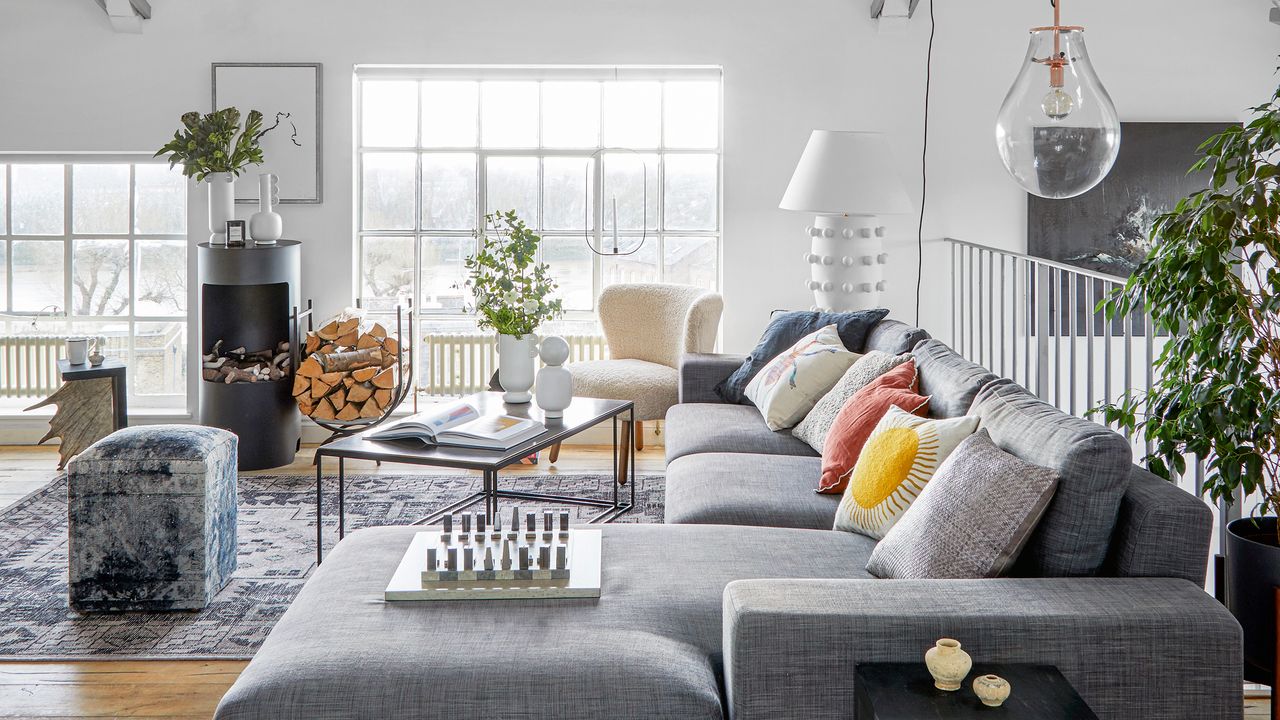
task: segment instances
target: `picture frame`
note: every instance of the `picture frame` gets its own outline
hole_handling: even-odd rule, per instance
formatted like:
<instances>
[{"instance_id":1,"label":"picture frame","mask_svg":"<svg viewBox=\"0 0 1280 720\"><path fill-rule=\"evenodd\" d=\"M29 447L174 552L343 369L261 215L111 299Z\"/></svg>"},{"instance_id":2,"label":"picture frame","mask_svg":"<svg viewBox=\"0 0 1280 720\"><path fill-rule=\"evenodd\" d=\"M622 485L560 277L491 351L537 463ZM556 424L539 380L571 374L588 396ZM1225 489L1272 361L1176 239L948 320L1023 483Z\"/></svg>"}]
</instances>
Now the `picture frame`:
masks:
<instances>
[{"instance_id":1,"label":"picture frame","mask_svg":"<svg viewBox=\"0 0 1280 720\"><path fill-rule=\"evenodd\" d=\"M320 204L323 200L323 67L320 63L243 63L221 62L211 64L212 103L214 110L234 106L246 115L251 109L263 112L263 128L271 127L279 119L281 124L262 138L263 164L237 178L235 185L235 202L241 204L258 203L257 173L273 173L280 177L280 204Z\"/></svg>"},{"instance_id":2,"label":"picture frame","mask_svg":"<svg viewBox=\"0 0 1280 720\"><path fill-rule=\"evenodd\" d=\"M227 247L245 247L246 243L246 222L243 220L228 220L226 224L226 229Z\"/></svg>"}]
</instances>

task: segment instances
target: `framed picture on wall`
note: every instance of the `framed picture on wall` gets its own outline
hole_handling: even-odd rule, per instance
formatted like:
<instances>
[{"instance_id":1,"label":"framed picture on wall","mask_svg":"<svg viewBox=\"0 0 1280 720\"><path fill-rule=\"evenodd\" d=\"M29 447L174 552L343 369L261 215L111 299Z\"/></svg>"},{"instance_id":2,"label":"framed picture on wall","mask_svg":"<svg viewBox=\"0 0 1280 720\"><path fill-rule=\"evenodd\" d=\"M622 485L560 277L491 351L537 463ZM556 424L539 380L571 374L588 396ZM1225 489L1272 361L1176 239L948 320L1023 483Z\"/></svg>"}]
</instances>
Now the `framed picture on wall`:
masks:
<instances>
[{"instance_id":1,"label":"framed picture on wall","mask_svg":"<svg viewBox=\"0 0 1280 720\"><path fill-rule=\"evenodd\" d=\"M256 168L252 167L237 179L235 193L236 203L257 203L259 198L257 173L275 173L279 178L280 202L284 204L321 203L323 194L322 133L322 65L318 63L212 63L212 103L214 109L237 107L244 116L251 110L259 110L264 115L263 128L280 123L260 140L265 162Z\"/></svg>"},{"instance_id":2,"label":"framed picture on wall","mask_svg":"<svg viewBox=\"0 0 1280 720\"><path fill-rule=\"evenodd\" d=\"M1150 235L1158 217L1173 210L1179 200L1210 185L1208 172L1188 173L1199 157L1197 150L1200 144L1234 124L1227 122L1122 122L1120 151L1112 170L1098 186L1078 197L1057 201L1028 195L1028 255L1127 280L1151 249ZM1096 333L1102 334L1104 321L1094 309L1104 293L1104 282L1095 282L1091 293L1085 280L1077 280L1075 310L1077 327L1081 327L1092 314ZM1069 333L1069 315L1057 312L1055 299L1070 297L1069 279L1064 275L1056 292L1050 298L1051 327ZM1145 332L1143 318L1135 314L1130 330L1137 336ZM1122 335L1125 326L1119 319L1112 323L1111 335Z\"/></svg>"}]
</instances>

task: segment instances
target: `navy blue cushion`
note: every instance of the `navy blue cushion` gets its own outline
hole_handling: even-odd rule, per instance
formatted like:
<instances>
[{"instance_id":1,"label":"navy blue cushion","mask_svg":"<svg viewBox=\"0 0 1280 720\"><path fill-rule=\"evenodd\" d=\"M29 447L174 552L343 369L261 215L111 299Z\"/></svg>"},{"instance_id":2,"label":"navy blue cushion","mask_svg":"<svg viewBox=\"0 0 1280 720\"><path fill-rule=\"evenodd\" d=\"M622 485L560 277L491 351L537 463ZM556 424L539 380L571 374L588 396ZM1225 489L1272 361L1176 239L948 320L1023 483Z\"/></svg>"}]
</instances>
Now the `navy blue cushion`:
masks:
<instances>
[{"instance_id":1,"label":"navy blue cushion","mask_svg":"<svg viewBox=\"0 0 1280 720\"><path fill-rule=\"evenodd\" d=\"M847 349L854 352L862 352L867 335L874 326L887 316L888 309L874 309L843 313L834 313L810 311L798 311L775 314L756 347L737 370L714 389L725 402L740 404L749 403L744 394L747 386L753 377L775 357L791 347L802 338L826 326L835 324L842 342Z\"/></svg>"}]
</instances>

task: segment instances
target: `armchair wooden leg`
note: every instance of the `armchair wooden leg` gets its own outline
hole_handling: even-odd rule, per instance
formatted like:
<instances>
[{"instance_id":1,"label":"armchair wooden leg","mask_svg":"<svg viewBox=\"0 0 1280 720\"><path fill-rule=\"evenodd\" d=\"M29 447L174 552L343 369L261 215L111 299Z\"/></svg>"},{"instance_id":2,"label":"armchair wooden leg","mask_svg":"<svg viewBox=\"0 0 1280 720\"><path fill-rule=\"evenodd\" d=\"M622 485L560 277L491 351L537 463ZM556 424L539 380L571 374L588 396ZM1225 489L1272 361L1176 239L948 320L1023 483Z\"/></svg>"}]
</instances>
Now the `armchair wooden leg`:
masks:
<instances>
[{"instance_id":1,"label":"armchair wooden leg","mask_svg":"<svg viewBox=\"0 0 1280 720\"><path fill-rule=\"evenodd\" d=\"M629 451L632 445L634 434L634 430L630 421L621 421L620 436L618 440L618 477L620 485L626 485L628 474L630 453Z\"/></svg>"},{"instance_id":2,"label":"armchair wooden leg","mask_svg":"<svg viewBox=\"0 0 1280 720\"><path fill-rule=\"evenodd\" d=\"M636 451L639 452L644 449L644 430L643 421L636 421L635 423L634 442Z\"/></svg>"},{"instance_id":3,"label":"armchair wooden leg","mask_svg":"<svg viewBox=\"0 0 1280 720\"><path fill-rule=\"evenodd\" d=\"M549 450L549 456L548 461L551 465L557 462L561 448L561 443L555 443Z\"/></svg>"}]
</instances>

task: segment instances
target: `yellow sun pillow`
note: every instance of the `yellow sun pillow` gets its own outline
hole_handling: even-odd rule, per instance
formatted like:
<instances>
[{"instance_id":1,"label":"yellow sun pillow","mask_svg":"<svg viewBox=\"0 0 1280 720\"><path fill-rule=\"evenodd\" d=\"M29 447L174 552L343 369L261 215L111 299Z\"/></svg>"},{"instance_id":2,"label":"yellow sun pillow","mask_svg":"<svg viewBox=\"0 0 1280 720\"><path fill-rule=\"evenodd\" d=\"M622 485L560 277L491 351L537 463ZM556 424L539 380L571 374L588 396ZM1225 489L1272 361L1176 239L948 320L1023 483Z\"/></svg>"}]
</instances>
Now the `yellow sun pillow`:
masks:
<instances>
[{"instance_id":1,"label":"yellow sun pillow","mask_svg":"<svg viewBox=\"0 0 1280 720\"><path fill-rule=\"evenodd\" d=\"M875 427L862 449L836 513L834 529L867 535L876 539L881 539L906 511L947 456L967 437L977 431L977 417L963 417L938 420L918 417L892 405Z\"/></svg>"}]
</instances>

